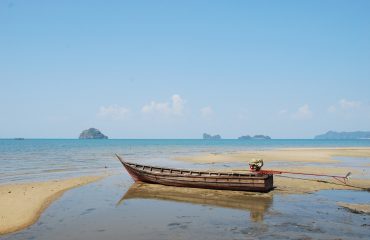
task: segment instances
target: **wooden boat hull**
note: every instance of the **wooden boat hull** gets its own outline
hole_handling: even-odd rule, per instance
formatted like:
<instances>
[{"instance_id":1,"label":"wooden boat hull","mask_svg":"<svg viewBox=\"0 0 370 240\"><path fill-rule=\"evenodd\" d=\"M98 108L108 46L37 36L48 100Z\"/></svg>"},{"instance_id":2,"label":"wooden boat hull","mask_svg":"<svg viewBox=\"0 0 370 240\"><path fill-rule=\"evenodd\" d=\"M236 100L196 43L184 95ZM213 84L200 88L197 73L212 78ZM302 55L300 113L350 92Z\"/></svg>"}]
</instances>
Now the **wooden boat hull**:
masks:
<instances>
[{"instance_id":1,"label":"wooden boat hull","mask_svg":"<svg viewBox=\"0 0 370 240\"><path fill-rule=\"evenodd\" d=\"M195 171L191 170L166 168L150 166L127 162L117 155L117 156L127 171L135 181L139 181L149 183L160 184L170 186L214 189L242 191L246 191L269 192L273 187L273 175L249 174L217 172Z\"/></svg>"}]
</instances>

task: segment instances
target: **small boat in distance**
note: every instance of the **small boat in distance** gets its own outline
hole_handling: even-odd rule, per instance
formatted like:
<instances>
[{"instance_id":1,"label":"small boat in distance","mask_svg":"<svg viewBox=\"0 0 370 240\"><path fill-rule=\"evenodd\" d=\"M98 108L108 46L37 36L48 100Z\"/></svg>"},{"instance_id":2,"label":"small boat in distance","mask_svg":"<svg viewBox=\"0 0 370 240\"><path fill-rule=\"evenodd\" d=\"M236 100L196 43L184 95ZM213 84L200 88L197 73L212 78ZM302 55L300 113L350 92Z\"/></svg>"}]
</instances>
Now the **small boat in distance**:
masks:
<instances>
[{"instance_id":1,"label":"small boat in distance","mask_svg":"<svg viewBox=\"0 0 370 240\"><path fill-rule=\"evenodd\" d=\"M225 190L248 191L267 192L273 189L273 174L245 173L235 173L221 172L203 171L179 169L158 167L132 163L126 161L116 154L117 157L131 176L136 182L142 182L166 185L170 186L215 189Z\"/></svg>"}]
</instances>

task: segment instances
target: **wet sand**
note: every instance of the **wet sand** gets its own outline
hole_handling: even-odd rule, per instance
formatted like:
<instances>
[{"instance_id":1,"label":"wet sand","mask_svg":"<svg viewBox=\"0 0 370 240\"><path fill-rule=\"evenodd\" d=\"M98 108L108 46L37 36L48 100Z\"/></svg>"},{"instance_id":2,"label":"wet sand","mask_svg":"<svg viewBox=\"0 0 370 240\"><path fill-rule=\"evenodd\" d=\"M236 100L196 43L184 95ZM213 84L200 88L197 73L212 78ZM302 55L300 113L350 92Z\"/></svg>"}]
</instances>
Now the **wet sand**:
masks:
<instances>
[{"instance_id":1,"label":"wet sand","mask_svg":"<svg viewBox=\"0 0 370 240\"><path fill-rule=\"evenodd\" d=\"M254 158L262 158L265 164L264 169L270 169L269 165L272 165L271 169L276 170L309 173L325 174L329 175L344 176L349 172L353 173L347 184L342 183L332 178L314 177L310 177L302 175L274 175L274 185L276 188L273 192L280 193L294 194L301 193L310 193L316 191L334 189L361 190L370 190L370 175L366 172L370 167L364 167L360 171L358 167L345 166L341 166L341 161L332 158L337 157L370 157L370 148L362 148L296 148L269 150L246 151L233 153L217 154L210 154L195 156L177 157L176 160L197 163L245 163L245 168L233 168L233 172L243 172L248 166L248 162ZM219 171L230 171L230 169L219 169Z\"/></svg>"},{"instance_id":2,"label":"wet sand","mask_svg":"<svg viewBox=\"0 0 370 240\"><path fill-rule=\"evenodd\" d=\"M38 182L19 184L0 185L0 234L4 234L20 230L29 226L36 222L42 213L53 201L62 196L65 191L102 179L105 176L85 176L83 177L79 177L61 180L57 180L42 182Z\"/></svg>"},{"instance_id":3,"label":"wet sand","mask_svg":"<svg viewBox=\"0 0 370 240\"><path fill-rule=\"evenodd\" d=\"M363 214L370 214L370 203L368 204L355 204L339 202L337 205L346 209L354 213Z\"/></svg>"},{"instance_id":4,"label":"wet sand","mask_svg":"<svg viewBox=\"0 0 370 240\"><path fill-rule=\"evenodd\" d=\"M275 193L286 194L297 194L310 193L322 190L355 190L368 191L370 188L370 180L356 179L352 179L348 181L347 185L337 181L330 179L321 180L313 179L308 179L293 177L276 176L274 182L274 186L276 187L274 191Z\"/></svg>"},{"instance_id":5,"label":"wet sand","mask_svg":"<svg viewBox=\"0 0 370 240\"><path fill-rule=\"evenodd\" d=\"M297 194L310 193L321 190L361 190L370 191L370 179L358 178L352 177L346 181L346 184L330 177L313 177L302 175L285 174L283 175L274 175L274 184L275 188L273 192L283 194ZM330 166L302 166L297 167L281 168L273 168L276 170L281 170L295 172L313 173L340 176L345 176L349 171L355 176L359 176L360 172L358 170L351 168L346 168ZM244 170L239 172L245 172Z\"/></svg>"}]
</instances>

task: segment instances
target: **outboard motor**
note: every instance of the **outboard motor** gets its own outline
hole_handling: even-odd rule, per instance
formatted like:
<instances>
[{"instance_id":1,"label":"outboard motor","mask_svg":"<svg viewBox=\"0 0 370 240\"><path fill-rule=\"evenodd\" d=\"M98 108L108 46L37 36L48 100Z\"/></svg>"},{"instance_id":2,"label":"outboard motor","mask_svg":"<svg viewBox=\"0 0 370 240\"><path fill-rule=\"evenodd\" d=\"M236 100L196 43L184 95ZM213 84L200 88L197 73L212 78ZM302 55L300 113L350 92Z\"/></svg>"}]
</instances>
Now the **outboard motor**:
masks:
<instances>
[{"instance_id":1,"label":"outboard motor","mask_svg":"<svg viewBox=\"0 0 370 240\"><path fill-rule=\"evenodd\" d=\"M250 170L254 172L255 171L260 171L263 165L263 160L261 159L252 159L249 163Z\"/></svg>"}]
</instances>

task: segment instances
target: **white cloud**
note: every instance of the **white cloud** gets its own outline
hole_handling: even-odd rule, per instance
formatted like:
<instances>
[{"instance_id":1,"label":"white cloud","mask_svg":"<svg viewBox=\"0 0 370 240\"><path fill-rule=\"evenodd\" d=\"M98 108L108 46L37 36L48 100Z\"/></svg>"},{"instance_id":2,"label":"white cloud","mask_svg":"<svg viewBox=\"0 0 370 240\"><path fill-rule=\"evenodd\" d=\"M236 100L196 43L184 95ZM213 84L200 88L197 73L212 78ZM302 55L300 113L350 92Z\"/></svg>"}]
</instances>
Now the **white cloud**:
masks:
<instances>
[{"instance_id":1,"label":"white cloud","mask_svg":"<svg viewBox=\"0 0 370 240\"><path fill-rule=\"evenodd\" d=\"M129 109L116 105L112 105L110 106L103 106L99 108L98 116L115 120L121 120L125 119L129 115L130 111Z\"/></svg>"},{"instance_id":2,"label":"white cloud","mask_svg":"<svg viewBox=\"0 0 370 240\"><path fill-rule=\"evenodd\" d=\"M142 107L141 112L145 114L154 113L158 113L166 115L174 115L179 116L183 115L185 100L180 97L182 96L175 94L171 97L171 102L160 102L152 101L148 104L147 104Z\"/></svg>"},{"instance_id":3,"label":"white cloud","mask_svg":"<svg viewBox=\"0 0 370 240\"><path fill-rule=\"evenodd\" d=\"M328 111L329 113L334 114L334 113L339 114L347 114L353 111L354 110L358 110L364 107L364 105L359 101L349 100L344 98L340 100L339 100L336 104L329 106Z\"/></svg>"},{"instance_id":4,"label":"white cloud","mask_svg":"<svg viewBox=\"0 0 370 240\"><path fill-rule=\"evenodd\" d=\"M185 102L179 95L176 94L172 96L172 110L173 114L178 115L182 115L183 113L184 106Z\"/></svg>"},{"instance_id":5,"label":"white cloud","mask_svg":"<svg viewBox=\"0 0 370 240\"><path fill-rule=\"evenodd\" d=\"M306 104L298 108L298 110L292 115L293 119L303 120L305 119L309 119L313 117L313 114L311 110L310 109L308 104Z\"/></svg>"},{"instance_id":6,"label":"white cloud","mask_svg":"<svg viewBox=\"0 0 370 240\"><path fill-rule=\"evenodd\" d=\"M203 118L207 118L212 116L213 114L213 109L209 106L205 106L207 107L204 107L200 109L201 115Z\"/></svg>"},{"instance_id":7,"label":"white cloud","mask_svg":"<svg viewBox=\"0 0 370 240\"><path fill-rule=\"evenodd\" d=\"M154 101L151 101L150 103L143 106L141 111L144 113L158 112L167 114L168 112L169 114L170 110L169 103L165 102L166 103L158 103Z\"/></svg>"},{"instance_id":8,"label":"white cloud","mask_svg":"<svg viewBox=\"0 0 370 240\"><path fill-rule=\"evenodd\" d=\"M345 99L341 99L339 102L339 106L343 109L352 109L359 108L361 106L361 102L357 101L353 101Z\"/></svg>"}]
</instances>

